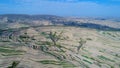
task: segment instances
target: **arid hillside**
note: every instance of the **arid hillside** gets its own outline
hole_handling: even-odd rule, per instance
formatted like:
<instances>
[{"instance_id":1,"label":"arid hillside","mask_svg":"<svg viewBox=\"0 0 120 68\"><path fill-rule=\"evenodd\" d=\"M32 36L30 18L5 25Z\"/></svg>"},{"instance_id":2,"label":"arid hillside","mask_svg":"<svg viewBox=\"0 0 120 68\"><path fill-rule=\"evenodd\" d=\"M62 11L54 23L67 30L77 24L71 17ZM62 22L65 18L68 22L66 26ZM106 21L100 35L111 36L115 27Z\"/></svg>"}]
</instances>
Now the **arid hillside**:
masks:
<instances>
[{"instance_id":1,"label":"arid hillside","mask_svg":"<svg viewBox=\"0 0 120 68\"><path fill-rule=\"evenodd\" d=\"M18 62L17 68L120 68L120 45L119 47L120 41L120 31L108 31L100 30L85 28L76 27L68 26L41 26L37 27L19 28L18 29L14 28L3 30L0 31L0 37L1 35L0 44L0 68L6 68L11 66L13 62L17 63Z\"/></svg>"}]
</instances>

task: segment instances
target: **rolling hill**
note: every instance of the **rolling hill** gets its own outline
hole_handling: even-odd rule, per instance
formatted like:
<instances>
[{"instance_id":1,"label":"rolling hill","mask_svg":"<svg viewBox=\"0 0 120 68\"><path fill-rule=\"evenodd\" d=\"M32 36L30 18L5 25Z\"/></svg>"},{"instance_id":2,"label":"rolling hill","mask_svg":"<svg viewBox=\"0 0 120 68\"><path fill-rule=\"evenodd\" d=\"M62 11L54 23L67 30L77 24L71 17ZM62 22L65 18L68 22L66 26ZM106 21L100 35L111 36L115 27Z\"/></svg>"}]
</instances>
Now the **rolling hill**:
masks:
<instances>
[{"instance_id":1,"label":"rolling hill","mask_svg":"<svg viewBox=\"0 0 120 68\"><path fill-rule=\"evenodd\" d=\"M0 24L5 26L9 28L11 25L9 24L16 25L15 23L18 23L18 27L21 23L23 26L23 27L26 26L35 26L50 25L59 25L72 26L83 27L96 29L107 30L120 30L120 26L119 28L120 25L119 18L114 18L116 19L112 18L114 19L108 18L77 18L63 17L51 15L33 15L17 14L7 14L3 15L0 15ZM14 23L14 24L11 24L13 23Z\"/></svg>"}]
</instances>

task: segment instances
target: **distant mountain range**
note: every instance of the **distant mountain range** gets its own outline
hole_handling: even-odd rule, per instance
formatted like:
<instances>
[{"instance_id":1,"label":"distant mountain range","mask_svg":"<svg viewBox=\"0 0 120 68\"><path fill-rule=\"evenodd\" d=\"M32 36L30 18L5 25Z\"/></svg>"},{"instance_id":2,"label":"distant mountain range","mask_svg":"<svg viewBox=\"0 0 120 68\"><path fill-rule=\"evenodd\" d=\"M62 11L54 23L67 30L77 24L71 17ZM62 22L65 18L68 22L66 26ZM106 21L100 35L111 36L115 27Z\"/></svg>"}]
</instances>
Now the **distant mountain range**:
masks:
<instances>
[{"instance_id":1,"label":"distant mountain range","mask_svg":"<svg viewBox=\"0 0 120 68\"><path fill-rule=\"evenodd\" d=\"M115 30L120 31L120 22L119 18L76 18L72 17L74 18L67 17L63 17L52 15L34 15L18 14L3 14L5 15L0 15L0 27L3 28L13 28L14 25L14 28L19 27L23 27L28 26L26 27L31 26L35 26L50 25L57 25L70 26L83 27L95 29L104 30Z\"/></svg>"}]
</instances>

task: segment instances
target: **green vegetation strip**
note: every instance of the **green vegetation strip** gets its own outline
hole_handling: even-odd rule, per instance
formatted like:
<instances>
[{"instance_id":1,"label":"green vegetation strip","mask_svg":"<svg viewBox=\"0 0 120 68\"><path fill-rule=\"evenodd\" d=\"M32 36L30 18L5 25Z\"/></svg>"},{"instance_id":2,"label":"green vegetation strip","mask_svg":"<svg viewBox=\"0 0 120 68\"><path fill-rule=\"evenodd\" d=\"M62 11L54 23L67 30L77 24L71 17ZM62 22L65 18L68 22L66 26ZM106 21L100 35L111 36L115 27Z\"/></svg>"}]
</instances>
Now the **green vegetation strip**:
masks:
<instances>
[{"instance_id":1,"label":"green vegetation strip","mask_svg":"<svg viewBox=\"0 0 120 68\"><path fill-rule=\"evenodd\" d=\"M2 56L9 56L18 55L22 55L24 54L20 54L16 53L17 54L13 53L15 54L2 54Z\"/></svg>"},{"instance_id":2,"label":"green vegetation strip","mask_svg":"<svg viewBox=\"0 0 120 68\"><path fill-rule=\"evenodd\" d=\"M93 63L87 60L83 59L83 61L87 62L87 63L91 64Z\"/></svg>"},{"instance_id":3,"label":"green vegetation strip","mask_svg":"<svg viewBox=\"0 0 120 68\"><path fill-rule=\"evenodd\" d=\"M0 48L0 52L6 53L10 53L17 52L15 53L22 52L24 51L16 50L8 49Z\"/></svg>"},{"instance_id":4,"label":"green vegetation strip","mask_svg":"<svg viewBox=\"0 0 120 68\"><path fill-rule=\"evenodd\" d=\"M4 46L6 47L2 46L4 47L0 47L0 51L1 55L6 56L19 55L23 55L21 54L25 52L20 50L15 50L9 47Z\"/></svg>"},{"instance_id":5,"label":"green vegetation strip","mask_svg":"<svg viewBox=\"0 0 120 68\"><path fill-rule=\"evenodd\" d=\"M115 61L108 58L101 55L102 56L99 56L97 57L103 60L107 60L112 62L116 62Z\"/></svg>"},{"instance_id":6,"label":"green vegetation strip","mask_svg":"<svg viewBox=\"0 0 120 68\"><path fill-rule=\"evenodd\" d=\"M89 57L85 55L81 55L84 57L88 59L95 60L93 57Z\"/></svg>"},{"instance_id":7,"label":"green vegetation strip","mask_svg":"<svg viewBox=\"0 0 120 68\"><path fill-rule=\"evenodd\" d=\"M0 48L11 48L13 47L4 46L0 46Z\"/></svg>"},{"instance_id":8,"label":"green vegetation strip","mask_svg":"<svg viewBox=\"0 0 120 68\"><path fill-rule=\"evenodd\" d=\"M41 63L43 64L47 64L60 65L64 67L62 68L74 68L76 66L70 63L65 61L61 61L49 60L43 60L41 61L36 61Z\"/></svg>"},{"instance_id":9,"label":"green vegetation strip","mask_svg":"<svg viewBox=\"0 0 120 68\"><path fill-rule=\"evenodd\" d=\"M64 55L51 52L45 52L48 54L53 56L59 60L67 59L66 58Z\"/></svg>"}]
</instances>

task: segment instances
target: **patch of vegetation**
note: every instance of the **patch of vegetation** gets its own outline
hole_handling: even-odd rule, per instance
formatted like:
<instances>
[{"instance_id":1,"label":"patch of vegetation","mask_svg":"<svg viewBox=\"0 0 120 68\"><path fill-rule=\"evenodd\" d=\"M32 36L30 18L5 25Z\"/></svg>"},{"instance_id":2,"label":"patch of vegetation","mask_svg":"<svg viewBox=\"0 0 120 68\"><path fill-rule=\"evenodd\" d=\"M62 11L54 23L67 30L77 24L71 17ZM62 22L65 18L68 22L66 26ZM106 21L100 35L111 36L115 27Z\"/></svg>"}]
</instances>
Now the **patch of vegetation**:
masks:
<instances>
[{"instance_id":1,"label":"patch of vegetation","mask_svg":"<svg viewBox=\"0 0 120 68\"><path fill-rule=\"evenodd\" d=\"M107 60L108 61L115 62L115 61L108 58L104 56L101 55L97 57L99 58L106 61Z\"/></svg>"},{"instance_id":2,"label":"patch of vegetation","mask_svg":"<svg viewBox=\"0 0 120 68\"><path fill-rule=\"evenodd\" d=\"M38 44L42 45L46 45L51 46L53 44L51 42L47 41L42 41Z\"/></svg>"},{"instance_id":3,"label":"patch of vegetation","mask_svg":"<svg viewBox=\"0 0 120 68\"><path fill-rule=\"evenodd\" d=\"M120 58L120 55L118 54L115 55L115 56Z\"/></svg>"},{"instance_id":4,"label":"patch of vegetation","mask_svg":"<svg viewBox=\"0 0 120 68\"><path fill-rule=\"evenodd\" d=\"M99 52L105 52L107 50L105 49L100 49Z\"/></svg>"},{"instance_id":5,"label":"patch of vegetation","mask_svg":"<svg viewBox=\"0 0 120 68\"><path fill-rule=\"evenodd\" d=\"M11 56L18 55L22 55L24 54L17 53L13 53L9 54L10 53L6 54L0 54L3 56Z\"/></svg>"},{"instance_id":6,"label":"patch of vegetation","mask_svg":"<svg viewBox=\"0 0 120 68\"><path fill-rule=\"evenodd\" d=\"M0 48L0 52L5 53L12 53L16 52L17 53L22 52L24 51L16 50L8 49Z\"/></svg>"},{"instance_id":7,"label":"patch of vegetation","mask_svg":"<svg viewBox=\"0 0 120 68\"><path fill-rule=\"evenodd\" d=\"M23 55L21 54L25 52L20 50L15 50L11 48L7 47L0 47L0 51L1 55L6 56L19 55Z\"/></svg>"},{"instance_id":8,"label":"patch of vegetation","mask_svg":"<svg viewBox=\"0 0 120 68\"><path fill-rule=\"evenodd\" d=\"M90 64L91 64L93 63L85 59L82 60Z\"/></svg>"},{"instance_id":9,"label":"patch of vegetation","mask_svg":"<svg viewBox=\"0 0 120 68\"><path fill-rule=\"evenodd\" d=\"M0 48L11 48L13 47L7 46L0 46Z\"/></svg>"},{"instance_id":10,"label":"patch of vegetation","mask_svg":"<svg viewBox=\"0 0 120 68\"><path fill-rule=\"evenodd\" d=\"M86 56L87 55L81 55L84 57L88 59L95 60L94 58Z\"/></svg>"},{"instance_id":11,"label":"patch of vegetation","mask_svg":"<svg viewBox=\"0 0 120 68\"><path fill-rule=\"evenodd\" d=\"M105 34L111 35L112 35L112 34L108 32Z\"/></svg>"},{"instance_id":12,"label":"patch of vegetation","mask_svg":"<svg viewBox=\"0 0 120 68\"><path fill-rule=\"evenodd\" d=\"M46 53L53 56L59 60L63 61L61 60L66 59L66 57L64 55L55 53L53 52L44 52Z\"/></svg>"},{"instance_id":13,"label":"patch of vegetation","mask_svg":"<svg viewBox=\"0 0 120 68\"><path fill-rule=\"evenodd\" d=\"M48 51L48 47L44 45L41 45L40 48L40 50L44 52Z\"/></svg>"},{"instance_id":14,"label":"patch of vegetation","mask_svg":"<svg viewBox=\"0 0 120 68\"><path fill-rule=\"evenodd\" d=\"M18 64L19 66L20 61L13 61L12 65L6 68L17 68Z\"/></svg>"},{"instance_id":15,"label":"patch of vegetation","mask_svg":"<svg viewBox=\"0 0 120 68\"><path fill-rule=\"evenodd\" d=\"M79 52L79 51L83 46L86 42L84 39L80 38L79 42L79 46L77 48L77 52Z\"/></svg>"},{"instance_id":16,"label":"patch of vegetation","mask_svg":"<svg viewBox=\"0 0 120 68\"><path fill-rule=\"evenodd\" d=\"M24 42L26 45L29 41L30 43L31 38L27 33L23 33L25 34L19 36L19 40L20 42Z\"/></svg>"},{"instance_id":17,"label":"patch of vegetation","mask_svg":"<svg viewBox=\"0 0 120 68\"><path fill-rule=\"evenodd\" d=\"M63 32L59 33L59 34L56 32L50 32L49 37L49 39L53 42L53 46L57 46L58 42L58 41L63 39L63 34L62 36Z\"/></svg>"},{"instance_id":18,"label":"patch of vegetation","mask_svg":"<svg viewBox=\"0 0 120 68\"><path fill-rule=\"evenodd\" d=\"M0 40L0 42L10 42L10 40Z\"/></svg>"},{"instance_id":19,"label":"patch of vegetation","mask_svg":"<svg viewBox=\"0 0 120 68\"><path fill-rule=\"evenodd\" d=\"M85 55L81 55L84 56L82 57L89 58L89 57Z\"/></svg>"},{"instance_id":20,"label":"patch of vegetation","mask_svg":"<svg viewBox=\"0 0 120 68\"><path fill-rule=\"evenodd\" d=\"M88 38L86 39L91 41L93 39L90 38Z\"/></svg>"},{"instance_id":21,"label":"patch of vegetation","mask_svg":"<svg viewBox=\"0 0 120 68\"><path fill-rule=\"evenodd\" d=\"M41 32L42 35L46 36L48 34L45 32Z\"/></svg>"},{"instance_id":22,"label":"patch of vegetation","mask_svg":"<svg viewBox=\"0 0 120 68\"><path fill-rule=\"evenodd\" d=\"M49 39L49 34L45 32L41 32L41 36L42 34L45 38Z\"/></svg>"},{"instance_id":23,"label":"patch of vegetation","mask_svg":"<svg viewBox=\"0 0 120 68\"><path fill-rule=\"evenodd\" d=\"M59 41L62 40L66 39L65 38L63 35L63 32L57 33L59 32L51 32L51 30L49 34L47 34L48 37L46 38L50 40L50 41L41 42L40 44L44 45L48 45L47 48L52 47L56 47L56 51L65 52L62 48L66 49L65 48L65 47L60 45ZM43 32L42 34L46 35L46 33Z\"/></svg>"},{"instance_id":24,"label":"patch of vegetation","mask_svg":"<svg viewBox=\"0 0 120 68\"><path fill-rule=\"evenodd\" d=\"M24 33L24 34L19 36L20 39L29 39L30 37L26 34L28 33Z\"/></svg>"},{"instance_id":25,"label":"patch of vegetation","mask_svg":"<svg viewBox=\"0 0 120 68\"><path fill-rule=\"evenodd\" d=\"M70 63L65 61L61 61L49 60L43 60L41 61L36 61L41 63L44 64L48 64L59 65L63 67L64 68L74 68L76 66Z\"/></svg>"}]
</instances>

